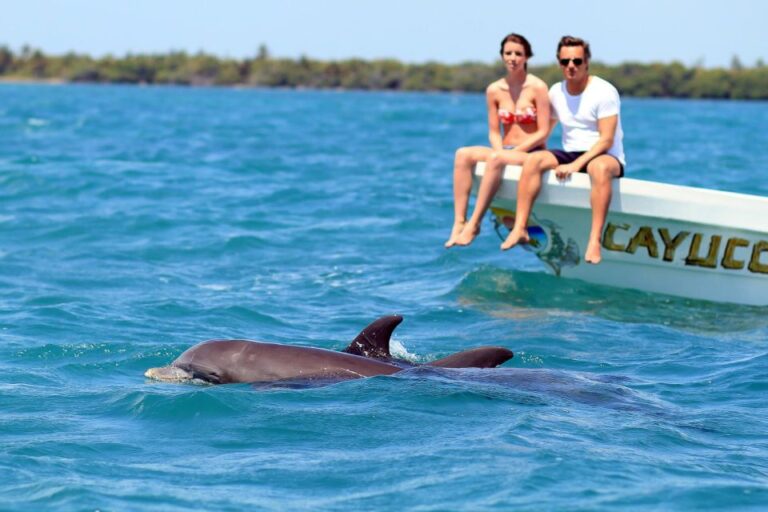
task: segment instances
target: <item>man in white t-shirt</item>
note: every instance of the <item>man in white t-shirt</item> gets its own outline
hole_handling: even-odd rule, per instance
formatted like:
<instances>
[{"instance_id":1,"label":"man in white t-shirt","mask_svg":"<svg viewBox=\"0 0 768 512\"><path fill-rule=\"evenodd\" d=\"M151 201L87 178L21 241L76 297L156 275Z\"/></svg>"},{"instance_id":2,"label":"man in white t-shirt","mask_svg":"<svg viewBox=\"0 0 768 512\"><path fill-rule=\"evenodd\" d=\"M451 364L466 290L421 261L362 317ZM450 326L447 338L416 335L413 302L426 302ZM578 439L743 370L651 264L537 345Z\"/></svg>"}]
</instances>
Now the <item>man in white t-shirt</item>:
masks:
<instances>
[{"instance_id":1,"label":"man in white t-shirt","mask_svg":"<svg viewBox=\"0 0 768 512\"><path fill-rule=\"evenodd\" d=\"M586 262L596 264L601 261L600 241L611 198L612 179L623 176L625 163L622 140L623 136L620 119L620 101L618 92L610 83L596 76L589 76L590 49L586 41L570 36L565 36L559 41L557 55L565 80L552 86L549 93L554 123L558 121L562 124L562 150L548 150L532 153L526 158L518 186L517 207L514 227L501 247L504 251L518 244L528 242L527 224L535 199L540 191L543 172L554 169L558 179L564 180L573 172L587 172L591 179L592 225L584 258Z\"/></svg>"}]
</instances>

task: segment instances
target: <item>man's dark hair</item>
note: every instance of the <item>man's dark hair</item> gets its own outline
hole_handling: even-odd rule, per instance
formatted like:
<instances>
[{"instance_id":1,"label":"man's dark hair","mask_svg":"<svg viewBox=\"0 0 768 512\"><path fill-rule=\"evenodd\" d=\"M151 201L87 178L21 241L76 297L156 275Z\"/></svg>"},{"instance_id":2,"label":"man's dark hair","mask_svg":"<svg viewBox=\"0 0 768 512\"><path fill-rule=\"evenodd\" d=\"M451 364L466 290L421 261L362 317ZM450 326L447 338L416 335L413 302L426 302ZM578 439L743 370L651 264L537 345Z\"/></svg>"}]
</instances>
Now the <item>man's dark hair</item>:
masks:
<instances>
[{"instance_id":1,"label":"man's dark hair","mask_svg":"<svg viewBox=\"0 0 768 512\"><path fill-rule=\"evenodd\" d=\"M591 60L591 54L590 50L589 43L582 39L568 35L562 37L558 44L557 51L557 58L559 58L561 47L574 47L579 46L583 47L584 51L584 55L587 60Z\"/></svg>"}]
</instances>

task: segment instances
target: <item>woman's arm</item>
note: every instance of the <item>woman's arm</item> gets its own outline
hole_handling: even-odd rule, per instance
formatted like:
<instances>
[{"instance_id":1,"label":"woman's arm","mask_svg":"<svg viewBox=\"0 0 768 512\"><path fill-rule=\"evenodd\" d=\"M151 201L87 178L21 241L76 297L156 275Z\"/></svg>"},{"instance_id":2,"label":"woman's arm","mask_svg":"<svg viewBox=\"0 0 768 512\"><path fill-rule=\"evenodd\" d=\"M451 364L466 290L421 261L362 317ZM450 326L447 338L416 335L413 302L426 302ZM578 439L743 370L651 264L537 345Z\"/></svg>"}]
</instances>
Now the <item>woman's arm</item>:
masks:
<instances>
[{"instance_id":1,"label":"woman's arm","mask_svg":"<svg viewBox=\"0 0 768 512\"><path fill-rule=\"evenodd\" d=\"M498 104L495 98L494 89L495 85L491 83L486 90L486 100L488 113L489 139L491 147L495 150L499 151L503 149L502 135L499 128L500 124L498 113Z\"/></svg>"}]
</instances>

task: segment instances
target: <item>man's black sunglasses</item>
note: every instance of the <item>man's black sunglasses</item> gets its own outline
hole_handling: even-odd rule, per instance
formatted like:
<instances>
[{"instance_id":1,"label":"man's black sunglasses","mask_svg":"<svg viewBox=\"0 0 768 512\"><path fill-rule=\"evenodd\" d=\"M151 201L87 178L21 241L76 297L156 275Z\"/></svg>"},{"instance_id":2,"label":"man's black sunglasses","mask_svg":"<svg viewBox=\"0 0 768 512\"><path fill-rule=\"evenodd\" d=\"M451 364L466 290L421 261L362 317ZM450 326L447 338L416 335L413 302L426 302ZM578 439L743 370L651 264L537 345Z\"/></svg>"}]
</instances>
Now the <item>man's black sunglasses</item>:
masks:
<instances>
[{"instance_id":1,"label":"man's black sunglasses","mask_svg":"<svg viewBox=\"0 0 768 512\"><path fill-rule=\"evenodd\" d=\"M578 67L579 66L583 64L584 60L585 59L579 58L575 58L571 59L567 58L561 58L563 59L559 59L559 61L560 65L564 67L568 66L571 61L572 61L574 65Z\"/></svg>"}]
</instances>

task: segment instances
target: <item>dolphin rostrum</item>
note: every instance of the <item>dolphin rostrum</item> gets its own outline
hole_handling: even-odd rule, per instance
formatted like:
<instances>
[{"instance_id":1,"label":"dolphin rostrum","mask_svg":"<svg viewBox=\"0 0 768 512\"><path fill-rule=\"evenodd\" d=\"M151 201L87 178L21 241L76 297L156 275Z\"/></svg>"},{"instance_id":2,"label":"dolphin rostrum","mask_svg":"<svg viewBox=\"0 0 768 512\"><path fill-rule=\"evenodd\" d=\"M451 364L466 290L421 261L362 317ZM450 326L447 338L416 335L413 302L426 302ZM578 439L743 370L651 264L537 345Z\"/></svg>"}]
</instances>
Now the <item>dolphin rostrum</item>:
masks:
<instances>
[{"instance_id":1,"label":"dolphin rostrum","mask_svg":"<svg viewBox=\"0 0 768 512\"><path fill-rule=\"evenodd\" d=\"M260 383L302 380L344 380L381 375L389 375L414 365L405 361L393 359L389 347L391 334L403 319L398 314L379 318L364 329L360 333L343 352L315 348L242 340L210 340L194 346L184 352L168 366L148 369L145 373L145 377L168 382L190 382L214 384L241 383ZM450 368L494 368L513 357L512 351L501 347L480 347L450 355L427 364L427 366Z\"/></svg>"}]
</instances>

